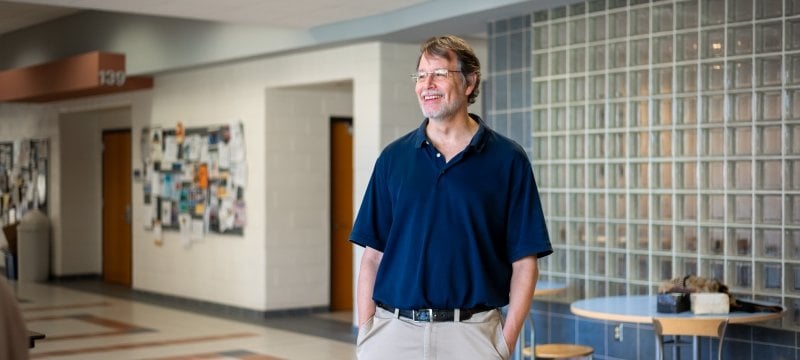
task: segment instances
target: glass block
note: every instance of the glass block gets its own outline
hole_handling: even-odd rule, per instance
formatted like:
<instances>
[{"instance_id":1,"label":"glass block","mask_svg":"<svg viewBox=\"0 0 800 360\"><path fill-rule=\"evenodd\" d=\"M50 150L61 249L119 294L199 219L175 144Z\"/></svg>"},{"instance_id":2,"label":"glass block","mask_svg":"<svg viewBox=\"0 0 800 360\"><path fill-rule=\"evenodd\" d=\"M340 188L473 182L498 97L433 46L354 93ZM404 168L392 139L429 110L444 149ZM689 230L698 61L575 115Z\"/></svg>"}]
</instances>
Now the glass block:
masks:
<instances>
[{"instance_id":1,"label":"glass block","mask_svg":"<svg viewBox=\"0 0 800 360\"><path fill-rule=\"evenodd\" d=\"M724 64L721 62L714 63L708 63L702 65L703 69L703 74L705 82L703 89L711 91L720 90L724 90Z\"/></svg>"},{"instance_id":2,"label":"glass block","mask_svg":"<svg viewBox=\"0 0 800 360\"><path fill-rule=\"evenodd\" d=\"M756 195L756 205L758 209L756 221L760 223L778 225L782 224L782 197L779 195Z\"/></svg>"},{"instance_id":3,"label":"glass block","mask_svg":"<svg viewBox=\"0 0 800 360\"><path fill-rule=\"evenodd\" d=\"M789 103L788 110L788 118L795 120L800 120L800 90L788 90L787 95Z\"/></svg>"},{"instance_id":4,"label":"glass block","mask_svg":"<svg viewBox=\"0 0 800 360\"><path fill-rule=\"evenodd\" d=\"M572 158L581 158L585 156L585 148L584 146L585 140L583 135L570 135L570 146Z\"/></svg>"},{"instance_id":5,"label":"glass block","mask_svg":"<svg viewBox=\"0 0 800 360\"><path fill-rule=\"evenodd\" d=\"M725 44L725 35L724 30L720 29L716 29L714 30L703 30L702 34L703 38L703 44L705 44L703 48L703 58L712 58L721 57L726 53L724 48Z\"/></svg>"},{"instance_id":6,"label":"glass block","mask_svg":"<svg viewBox=\"0 0 800 360\"><path fill-rule=\"evenodd\" d=\"M561 19L567 16L567 10L566 6L561 6L563 7L559 7L551 9L551 14L550 18L554 20L557 19Z\"/></svg>"},{"instance_id":7,"label":"glass block","mask_svg":"<svg viewBox=\"0 0 800 360\"><path fill-rule=\"evenodd\" d=\"M725 212L724 214L725 206L725 200L723 195L704 195L705 200L703 208L704 214L704 220L711 222L723 222L725 218Z\"/></svg>"},{"instance_id":8,"label":"glass block","mask_svg":"<svg viewBox=\"0 0 800 360\"><path fill-rule=\"evenodd\" d=\"M534 22L542 22L548 20L549 17L547 9L542 11L539 11L535 12L533 18Z\"/></svg>"},{"instance_id":9,"label":"glass block","mask_svg":"<svg viewBox=\"0 0 800 360\"><path fill-rule=\"evenodd\" d=\"M796 295L800 295L800 264L793 264L791 265L787 265L786 270L786 279L785 288L787 292ZM794 302L795 312L794 321L796 325L800 325L800 316L796 315L800 312L800 300L795 300Z\"/></svg>"},{"instance_id":10,"label":"glass block","mask_svg":"<svg viewBox=\"0 0 800 360\"><path fill-rule=\"evenodd\" d=\"M751 255L752 245L752 231L749 229L739 229L735 228L730 230L729 231L729 239L730 243L728 249L728 255L733 256L747 256Z\"/></svg>"},{"instance_id":11,"label":"glass block","mask_svg":"<svg viewBox=\"0 0 800 360\"><path fill-rule=\"evenodd\" d=\"M662 220L671 220L673 211L672 206L672 195L656 194L652 196L653 198L656 214L654 214L655 217ZM664 239L661 237L658 237L663 244ZM663 229L659 229L657 226L656 231L663 231ZM672 249L671 248L665 248L665 250ZM656 233L659 236L664 235ZM670 234L670 240L671 238L671 232Z\"/></svg>"},{"instance_id":12,"label":"glass block","mask_svg":"<svg viewBox=\"0 0 800 360\"><path fill-rule=\"evenodd\" d=\"M760 273L757 277L761 291L772 292L780 292L782 280L782 271L780 263L771 263L761 262L757 264Z\"/></svg>"},{"instance_id":13,"label":"glass block","mask_svg":"<svg viewBox=\"0 0 800 360\"><path fill-rule=\"evenodd\" d=\"M757 53L777 52L782 50L782 44L783 38L782 25L780 21L775 22L756 24L756 37L755 48Z\"/></svg>"},{"instance_id":14,"label":"glass block","mask_svg":"<svg viewBox=\"0 0 800 360\"><path fill-rule=\"evenodd\" d=\"M572 164L571 167L571 183L573 187L580 189L585 187L585 165L581 164Z\"/></svg>"},{"instance_id":15,"label":"glass block","mask_svg":"<svg viewBox=\"0 0 800 360\"><path fill-rule=\"evenodd\" d=\"M569 101L580 101L585 100L585 78L581 77L576 78L570 78L569 81L570 96Z\"/></svg>"},{"instance_id":16,"label":"glass block","mask_svg":"<svg viewBox=\"0 0 800 360\"><path fill-rule=\"evenodd\" d=\"M655 113L655 119L657 124L662 125L668 125L672 123L672 103L671 99L667 98L661 98L653 100L653 106Z\"/></svg>"},{"instance_id":17,"label":"glass block","mask_svg":"<svg viewBox=\"0 0 800 360\"><path fill-rule=\"evenodd\" d=\"M688 162L680 165L681 173L679 174L678 181L682 183L683 189L697 189L697 164L693 162Z\"/></svg>"},{"instance_id":18,"label":"glass block","mask_svg":"<svg viewBox=\"0 0 800 360\"><path fill-rule=\"evenodd\" d=\"M609 156L613 158L623 158L626 156L625 149L625 135L622 133L612 133L607 136L608 140ZM616 175L614 177L612 173L612 179L616 180ZM613 182L611 185L613 186Z\"/></svg>"},{"instance_id":19,"label":"glass block","mask_svg":"<svg viewBox=\"0 0 800 360\"><path fill-rule=\"evenodd\" d=\"M656 135L657 135L656 139L657 141L656 148L658 152L657 156L663 157L667 157L672 156L672 133L669 129L664 131L658 131Z\"/></svg>"},{"instance_id":20,"label":"glass block","mask_svg":"<svg viewBox=\"0 0 800 360\"><path fill-rule=\"evenodd\" d=\"M550 31L551 37L551 47L558 47L563 46L567 44L567 23L562 21L560 22L551 23Z\"/></svg>"},{"instance_id":21,"label":"glass block","mask_svg":"<svg viewBox=\"0 0 800 360\"><path fill-rule=\"evenodd\" d=\"M549 143L547 139L541 137L537 137L533 139L532 144L534 148L533 154L536 159L544 159L550 156L550 151L548 151L548 147ZM541 177L542 179L546 179L545 177Z\"/></svg>"},{"instance_id":22,"label":"glass block","mask_svg":"<svg viewBox=\"0 0 800 360\"><path fill-rule=\"evenodd\" d=\"M589 99L600 100L605 99L606 97L605 75L599 74L601 75L595 75L589 76Z\"/></svg>"},{"instance_id":23,"label":"glass block","mask_svg":"<svg viewBox=\"0 0 800 360\"><path fill-rule=\"evenodd\" d=\"M789 137L787 143L787 151L789 155L800 155L800 124L787 124L786 126Z\"/></svg>"},{"instance_id":24,"label":"glass block","mask_svg":"<svg viewBox=\"0 0 800 360\"><path fill-rule=\"evenodd\" d=\"M786 165L786 188L789 190L800 190L800 160L787 160Z\"/></svg>"},{"instance_id":25,"label":"glass block","mask_svg":"<svg viewBox=\"0 0 800 360\"><path fill-rule=\"evenodd\" d=\"M608 74L609 90L612 98L622 98L627 96L627 81L625 72L620 72L618 73L612 73Z\"/></svg>"},{"instance_id":26,"label":"glass block","mask_svg":"<svg viewBox=\"0 0 800 360\"><path fill-rule=\"evenodd\" d=\"M534 81L532 90L533 92L532 96L534 105L539 104L544 105L548 103L548 90L547 81Z\"/></svg>"},{"instance_id":27,"label":"glass block","mask_svg":"<svg viewBox=\"0 0 800 360\"><path fill-rule=\"evenodd\" d=\"M752 155L752 146L753 142L752 135L752 131L750 127L731 127L732 138L732 142L731 146L734 155Z\"/></svg>"},{"instance_id":28,"label":"glass block","mask_svg":"<svg viewBox=\"0 0 800 360\"><path fill-rule=\"evenodd\" d=\"M552 107L551 112L553 129L557 131L562 131L567 129L567 108L562 106ZM553 84L557 84L561 86L556 86L555 92L562 92L561 88L564 86L565 80L561 79L553 82ZM560 95L556 95L556 97L560 97Z\"/></svg>"},{"instance_id":29,"label":"glass block","mask_svg":"<svg viewBox=\"0 0 800 360\"><path fill-rule=\"evenodd\" d=\"M589 111L589 117L586 119L587 123L587 128L592 129L604 129L606 124L605 113L605 105L601 103L602 104L590 104L588 109Z\"/></svg>"},{"instance_id":30,"label":"glass block","mask_svg":"<svg viewBox=\"0 0 800 360\"><path fill-rule=\"evenodd\" d=\"M725 104L723 95L703 95L702 98L704 102L705 117L704 122L711 123L722 123L724 120L724 106Z\"/></svg>"},{"instance_id":31,"label":"glass block","mask_svg":"<svg viewBox=\"0 0 800 360\"><path fill-rule=\"evenodd\" d=\"M551 88L551 93L552 101L556 103L564 103L567 99L566 88L566 79L555 79L550 82Z\"/></svg>"},{"instance_id":32,"label":"glass block","mask_svg":"<svg viewBox=\"0 0 800 360\"><path fill-rule=\"evenodd\" d=\"M631 40L630 45L630 52L631 56L630 61L631 66L636 66L645 65L649 64L649 39L639 39L637 40Z\"/></svg>"},{"instance_id":33,"label":"glass block","mask_svg":"<svg viewBox=\"0 0 800 360\"><path fill-rule=\"evenodd\" d=\"M677 273L679 275L698 275L698 269L697 260L693 258L678 257L675 264Z\"/></svg>"},{"instance_id":34,"label":"glass block","mask_svg":"<svg viewBox=\"0 0 800 360\"><path fill-rule=\"evenodd\" d=\"M579 130L584 129L586 120L585 117L585 107L581 105L575 106L570 107L570 121L569 125L571 130Z\"/></svg>"},{"instance_id":35,"label":"glass block","mask_svg":"<svg viewBox=\"0 0 800 360\"><path fill-rule=\"evenodd\" d=\"M661 63L668 63L672 62L673 58L673 42L672 35L663 36L657 37L653 39L653 47L652 51L654 64Z\"/></svg>"},{"instance_id":36,"label":"glass block","mask_svg":"<svg viewBox=\"0 0 800 360\"><path fill-rule=\"evenodd\" d=\"M732 215L735 222L740 223L748 223L752 222L753 218L753 212L752 195L736 195L731 197L731 201L730 206Z\"/></svg>"},{"instance_id":37,"label":"glass block","mask_svg":"<svg viewBox=\"0 0 800 360\"><path fill-rule=\"evenodd\" d=\"M590 41L598 41L606 39L606 18L604 14L599 16L594 16L589 18L588 21L589 37Z\"/></svg>"},{"instance_id":38,"label":"glass block","mask_svg":"<svg viewBox=\"0 0 800 360\"><path fill-rule=\"evenodd\" d=\"M787 61L786 65L788 73L788 78L787 80L788 84L800 84L800 54L793 55L786 55Z\"/></svg>"},{"instance_id":39,"label":"glass block","mask_svg":"<svg viewBox=\"0 0 800 360\"><path fill-rule=\"evenodd\" d=\"M631 171L631 180L635 187L642 189L649 188L648 178L649 180L649 173L648 169L650 164L644 163L636 163L630 165Z\"/></svg>"},{"instance_id":40,"label":"glass block","mask_svg":"<svg viewBox=\"0 0 800 360\"><path fill-rule=\"evenodd\" d=\"M781 125L775 125L773 126L760 126L757 128L759 145L759 155L779 155L782 153L781 130Z\"/></svg>"},{"instance_id":41,"label":"glass block","mask_svg":"<svg viewBox=\"0 0 800 360\"><path fill-rule=\"evenodd\" d=\"M632 260L632 270L633 274L631 274L635 280L649 280L649 273L648 269L649 265L648 256L643 254L634 254L631 256Z\"/></svg>"},{"instance_id":42,"label":"glass block","mask_svg":"<svg viewBox=\"0 0 800 360\"><path fill-rule=\"evenodd\" d=\"M589 251L589 268L592 275L604 276L606 273L605 266L606 268L606 257L604 252L598 251Z\"/></svg>"},{"instance_id":43,"label":"glass block","mask_svg":"<svg viewBox=\"0 0 800 360\"><path fill-rule=\"evenodd\" d=\"M753 185L752 162L748 160L743 161L733 161L731 167L733 171L732 181L732 185L734 189L741 190L751 190Z\"/></svg>"},{"instance_id":44,"label":"glass block","mask_svg":"<svg viewBox=\"0 0 800 360\"><path fill-rule=\"evenodd\" d=\"M751 122L753 118L753 98L750 92L746 92L744 93L732 93L730 96L732 104L731 122Z\"/></svg>"},{"instance_id":45,"label":"glass block","mask_svg":"<svg viewBox=\"0 0 800 360\"><path fill-rule=\"evenodd\" d=\"M698 41L698 34L695 32L676 34L676 44L678 51L675 52L675 57L677 61L697 60L698 56L698 52L699 48Z\"/></svg>"},{"instance_id":46,"label":"glass block","mask_svg":"<svg viewBox=\"0 0 800 360\"><path fill-rule=\"evenodd\" d=\"M632 206L634 210L633 217L637 219L643 220L647 220L649 217L649 199L648 195L640 194L636 194L631 197L632 202ZM641 237L637 237L637 240L643 240ZM647 241L647 238L644 238L645 242ZM640 243L636 245L641 245Z\"/></svg>"},{"instance_id":47,"label":"glass block","mask_svg":"<svg viewBox=\"0 0 800 360\"><path fill-rule=\"evenodd\" d=\"M571 40L571 44L581 44L586 42L586 22L585 18L581 17L571 18L570 22Z\"/></svg>"},{"instance_id":48,"label":"glass block","mask_svg":"<svg viewBox=\"0 0 800 360\"><path fill-rule=\"evenodd\" d=\"M572 200L572 212L578 217L586 217L586 194L579 193L573 195ZM573 234L580 234L581 245L585 239L584 236L584 229L581 223L579 228L577 228L578 232L573 231Z\"/></svg>"},{"instance_id":49,"label":"glass block","mask_svg":"<svg viewBox=\"0 0 800 360\"><path fill-rule=\"evenodd\" d=\"M630 79L630 90L631 96L646 96L649 92L648 88L649 84L648 71L646 70L641 70L637 71L631 71L629 75ZM646 119L646 110L644 113Z\"/></svg>"},{"instance_id":50,"label":"glass block","mask_svg":"<svg viewBox=\"0 0 800 360\"><path fill-rule=\"evenodd\" d=\"M567 71L567 54L566 50L555 51L555 52L551 53L550 70L552 74L556 75L565 74Z\"/></svg>"},{"instance_id":51,"label":"glass block","mask_svg":"<svg viewBox=\"0 0 800 360\"><path fill-rule=\"evenodd\" d=\"M532 56L532 60L533 76L538 77L543 77L548 75L548 55L545 53L541 54L535 54Z\"/></svg>"},{"instance_id":52,"label":"glass block","mask_svg":"<svg viewBox=\"0 0 800 360\"><path fill-rule=\"evenodd\" d=\"M605 164L588 164L587 166L589 185L590 188L605 188Z\"/></svg>"},{"instance_id":53,"label":"glass block","mask_svg":"<svg viewBox=\"0 0 800 360\"><path fill-rule=\"evenodd\" d=\"M728 0L728 22L737 22L751 20L753 13L753 0Z\"/></svg>"},{"instance_id":54,"label":"glass block","mask_svg":"<svg viewBox=\"0 0 800 360\"><path fill-rule=\"evenodd\" d=\"M702 177L705 182L706 188L711 189L716 189L720 190L724 188L724 165L722 161L711 161L703 163L704 167Z\"/></svg>"},{"instance_id":55,"label":"glass block","mask_svg":"<svg viewBox=\"0 0 800 360\"><path fill-rule=\"evenodd\" d=\"M609 55L610 53L609 62L609 68L621 68L627 66L627 42L619 42L615 43L609 44Z\"/></svg>"},{"instance_id":56,"label":"glass block","mask_svg":"<svg viewBox=\"0 0 800 360\"><path fill-rule=\"evenodd\" d=\"M781 57L772 57L758 58L756 63L757 65L758 83L760 87L780 86L782 81L781 77L782 71L782 64Z\"/></svg>"},{"instance_id":57,"label":"glass block","mask_svg":"<svg viewBox=\"0 0 800 360\"><path fill-rule=\"evenodd\" d=\"M625 195L621 194L610 194L609 196L610 218L618 220L623 220L627 217L626 208L626 200ZM611 233L612 241L619 240ZM617 244L612 244L613 246L617 246ZM614 229L612 226L612 230Z\"/></svg>"},{"instance_id":58,"label":"glass block","mask_svg":"<svg viewBox=\"0 0 800 360\"><path fill-rule=\"evenodd\" d=\"M585 52L587 51L583 48L574 48L569 50L570 58L570 68L572 73L581 73L586 71L586 57Z\"/></svg>"},{"instance_id":59,"label":"glass block","mask_svg":"<svg viewBox=\"0 0 800 360\"><path fill-rule=\"evenodd\" d=\"M631 110L630 127L647 127L649 124L649 113L648 115L649 107L648 103L645 99L644 101L631 102L629 106ZM647 143L645 138L644 143L645 144ZM647 151L646 147L643 151Z\"/></svg>"},{"instance_id":60,"label":"glass block","mask_svg":"<svg viewBox=\"0 0 800 360\"><path fill-rule=\"evenodd\" d=\"M613 102L609 104L609 127L613 129L623 129L627 124L627 119L626 115L627 109L627 103L623 102ZM624 152L620 152L620 155L624 155ZM622 144L622 142L619 143Z\"/></svg>"},{"instance_id":61,"label":"glass block","mask_svg":"<svg viewBox=\"0 0 800 360\"><path fill-rule=\"evenodd\" d=\"M605 70L606 66L606 47L605 43L600 45L594 45L589 47L589 53L592 56L588 56L589 64L589 70L595 71L600 70Z\"/></svg>"},{"instance_id":62,"label":"glass block","mask_svg":"<svg viewBox=\"0 0 800 360\"><path fill-rule=\"evenodd\" d=\"M627 274L626 267L626 253L609 253L609 259L608 263L609 267L609 275L616 278L625 279Z\"/></svg>"},{"instance_id":63,"label":"glass block","mask_svg":"<svg viewBox=\"0 0 800 360\"><path fill-rule=\"evenodd\" d=\"M549 129L548 122L547 109L536 109L532 111L532 130L535 132L545 132Z\"/></svg>"},{"instance_id":64,"label":"glass block","mask_svg":"<svg viewBox=\"0 0 800 360\"><path fill-rule=\"evenodd\" d=\"M658 94L672 94L673 85L672 66L667 68L658 68L653 70L654 86L654 92Z\"/></svg>"},{"instance_id":65,"label":"glass block","mask_svg":"<svg viewBox=\"0 0 800 360\"><path fill-rule=\"evenodd\" d=\"M749 262L737 261L731 261L729 268L730 273L729 274L729 280L728 284L734 288L738 288L742 290L749 290L752 285L752 281L753 277L752 268L751 264Z\"/></svg>"},{"instance_id":66,"label":"glass block","mask_svg":"<svg viewBox=\"0 0 800 360\"><path fill-rule=\"evenodd\" d=\"M702 25L717 25L725 23L725 0L701 0L703 17L702 20Z\"/></svg>"},{"instance_id":67,"label":"glass block","mask_svg":"<svg viewBox=\"0 0 800 360\"><path fill-rule=\"evenodd\" d=\"M567 153L566 150L566 138L563 136L554 136L550 139L553 146L552 153L553 158L562 159L566 158Z\"/></svg>"},{"instance_id":68,"label":"glass block","mask_svg":"<svg viewBox=\"0 0 800 360\"><path fill-rule=\"evenodd\" d=\"M800 14L800 0L786 0L785 4L786 6L786 14L787 16L796 15Z\"/></svg>"},{"instance_id":69,"label":"glass block","mask_svg":"<svg viewBox=\"0 0 800 360\"><path fill-rule=\"evenodd\" d=\"M716 279L724 282L725 278L724 267L724 262L721 260L715 260L701 259L702 268L703 272L701 275L709 278Z\"/></svg>"},{"instance_id":70,"label":"glass block","mask_svg":"<svg viewBox=\"0 0 800 360\"><path fill-rule=\"evenodd\" d=\"M698 2L695 0L691 0L689 1L678 1L676 4L676 29L696 28L698 25Z\"/></svg>"},{"instance_id":71,"label":"glass block","mask_svg":"<svg viewBox=\"0 0 800 360\"><path fill-rule=\"evenodd\" d=\"M762 92L757 92L756 94L758 102L758 108L759 116L758 120L776 121L781 119L781 95L780 91L764 91Z\"/></svg>"},{"instance_id":72,"label":"glass block","mask_svg":"<svg viewBox=\"0 0 800 360\"><path fill-rule=\"evenodd\" d=\"M654 256L654 263L653 274L657 277L652 280L658 282L671 279L673 276L672 258L667 256Z\"/></svg>"},{"instance_id":73,"label":"glass block","mask_svg":"<svg viewBox=\"0 0 800 360\"><path fill-rule=\"evenodd\" d=\"M653 25L653 32L658 32L673 31L673 5L670 3L664 5L654 6L652 11L653 11L652 17Z\"/></svg>"},{"instance_id":74,"label":"glass block","mask_svg":"<svg viewBox=\"0 0 800 360\"><path fill-rule=\"evenodd\" d=\"M693 124L697 123L697 99L694 97L687 97L683 98L677 98L677 109L678 113L676 119L679 124Z\"/></svg>"},{"instance_id":75,"label":"glass block","mask_svg":"<svg viewBox=\"0 0 800 360\"><path fill-rule=\"evenodd\" d=\"M609 0L608 3L608 9L611 10L625 7L629 4L627 0Z\"/></svg>"},{"instance_id":76,"label":"glass block","mask_svg":"<svg viewBox=\"0 0 800 360\"><path fill-rule=\"evenodd\" d=\"M758 255L762 257L782 259L781 243L782 245L782 231L778 229L756 229L756 244L761 243Z\"/></svg>"},{"instance_id":77,"label":"glass block","mask_svg":"<svg viewBox=\"0 0 800 360\"><path fill-rule=\"evenodd\" d=\"M697 91L697 65L690 65L676 66L676 84L677 90L676 92L680 93L693 92Z\"/></svg>"},{"instance_id":78,"label":"glass block","mask_svg":"<svg viewBox=\"0 0 800 360\"><path fill-rule=\"evenodd\" d=\"M786 20L786 50L796 50L800 49L800 19L796 19L792 20Z\"/></svg>"},{"instance_id":79,"label":"glass block","mask_svg":"<svg viewBox=\"0 0 800 360\"><path fill-rule=\"evenodd\" d=\"M568 242L573 245L586 245L585 230L585 224L581 222L569 222L569 229L570 237L568 238Z\"/></svg>"},{"instance_id":80,"label":"glass block","mask_svg":"<svg viewBox=\"0 0 800 360\"><path fill-rule=\"evenodd\" d=\"M800 226L800 195L786 195L786 212L787 210L786 219L786 224L793 226Z\"/></svg>"},{"instance_id":81,"label":"glass block","mask_svg":"<svg viewBox=\"0 0 800 360\"><path fill-rule=\"evenodd\" d=\"M617 224L612 226L614 239L609 243L610 247L621 249L625 249L627 245L627 235L626 237L627 230L627 226L624 224Z\"/></svg>"},{"instance_id":82,"label":"glass block","mask_svg":"<svg viewBox=\"0 0 800 360\"><path fill-rule=\"evenodd\" d=\"M800 258L800 229L794 229L792 230L787 230L785 239L786 243L785 248L785 258L795 260Z\"/></svg>"},{"instance_id":83,"label":"glass block","mask_svg":"<svg viewBox=\"0 0 800 360\"><path fill-rule=\"evenodd\" d=\"M689 156L689 157L697 155L697 132L692 129L686 129L684 130L676 130L677 150L679 151L678 155L683 156Z\"/></svg>"},{"instance_id":84,"label":"glass block","mask_svg":"<svg viewBox=\"0 0 800 360\"><path fill-rule=\"evenodd\" d=\"M650 32L650 7L644 7L642 8L634 9L630 10L631 34L646 34Z\"/></svg>"},{"instance_id":85,"label":"glass block","mask_svg":"<svg viewBox=\"0 0 800 360\"><path fill-rule=\"evenodd\" d=\"M751 88L753 84L752 77L752 73L753 69L752 64L752 60L748 59L742 59L744 60L730 61L728 69L730 76L730 81L733 88L741 89L744 88Z\"/></svg>"},{"instance_id":86,"label":"glass block","mask_svg":"<svg viewBox=\"0 0 800 360\"><path fill-rule=\"evenodd\" d=\"M603 297L607 294L606 290L605 281L589 280L588 282L587 297Z\"/></svg>"},{"instance_id":87,"label":"glass block","mask_svg":"<svg viewBox=\"0 0 800 360\"><path fill-rule=\"evenodd\" d=\"M621 11L609 14L608 32L610 38L622 38L627 37L627 12Z\"/></svg>"},{"instance_id":88,"label":"glass block","mask_svg":"<svg viewBox=\"0 0 800 360\"><path fill-rule=\"evenodd\" d=\"M589 245L596 247L606 247L606 231L605 224L589 223L588 226ZM598 201L596 200L592 202L598 203ZM605 200L601 200L604 204ZM592 195L596 198L597 199L596 195ZM605 213L605 208L603 210ZM605 197L601 198L605 199Z\"/></svg>"},{"instance_id":89,"label":"glass block","mask_svg":"<svg viewBox=\"0 0 800 360\"><path fill-rule=\"evenodd\" d=\"M689 253L693 253L697 251L698 246L697 231L697 227L693 226L678 226L676 229L676 236L677 246L676 250L680 252Z\"/></svg>"},{"instance_id":90,"label":"glass block","mask_svg":"<svg viewBox=\"0 0 800 360\"><path fill-rule=\"evenodd\" d=\"M782 6L783 4L783 0L759 0L755 1L756 7L756 18L761 19L769 18L778 17L782 16L783 10Z\"/></svg>"},{"instance_id":91,"label":"glass block","mask_svg":"<svg viewBox=\"0 0 800 360\"><path fill-rule=\"evenodd\" d=\"M563 217L567 216L566 205L567 200L566 199L566 194L560 193L552 193L553 204L553 208L551 210L553 213L553 215Z\"/></svg>"},{"instance_id":92,"label":"glass block","mask_svg":"<svg viewBox=\"0 0 800 360\"><path fill-rule=\"evenodd\" d=\"M534 26L532 31L533 39L533 50L543 50L549 48L549 34L547 25L542 25L540 26Z\"/></svg>"},{"instance_id":93,"label":"glass block","mask_svg":"<svg viewBox=\"0 0 800 360\"><path fill-rule=\"evenodd\" d=\"M577 249L569 249L572 267L569 272L575 274L584 274L586 270L586 266L585 257L584 251Z\"/></svg>"},{"instance_id":94,"label":"glass block","mask_svg":"<svg viewBox=\"0 0 800 360\"><path fill-rule=\"evenodd\" d=\"M705 137L705 154L713 156L722 156L724 153L724 129L718 128L709 128L705 129L701 129Z\"/></svg>"}]
</instances>

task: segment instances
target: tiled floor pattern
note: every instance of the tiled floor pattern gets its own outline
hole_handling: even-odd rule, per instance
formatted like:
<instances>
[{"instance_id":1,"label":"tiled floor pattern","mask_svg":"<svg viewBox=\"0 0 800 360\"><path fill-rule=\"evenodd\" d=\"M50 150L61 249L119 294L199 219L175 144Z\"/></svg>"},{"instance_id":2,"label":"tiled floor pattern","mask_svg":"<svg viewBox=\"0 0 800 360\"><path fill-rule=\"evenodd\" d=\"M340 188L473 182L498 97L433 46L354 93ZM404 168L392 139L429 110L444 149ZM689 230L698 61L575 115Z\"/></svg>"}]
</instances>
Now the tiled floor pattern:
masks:
<instances>
[{"instance_id":1,"label":"tiled floor pattern","mask_svg":"<svg viewBox=\"0 0 800 360\"><path fill-rule=\"evenodd\" d=\"M94 292L80 291L62 285L12 282L20 302L20 307L29 330L44 333L46 338L36 342L36 346L31 352L31 359L109 359L120 360L124 359L171 360L206 359L287 360L294 359L356 359L349 321L352 315L348 313L279 316L243 321L177 308L173 305L139 301Z\"/></svg>"}]
</instances>

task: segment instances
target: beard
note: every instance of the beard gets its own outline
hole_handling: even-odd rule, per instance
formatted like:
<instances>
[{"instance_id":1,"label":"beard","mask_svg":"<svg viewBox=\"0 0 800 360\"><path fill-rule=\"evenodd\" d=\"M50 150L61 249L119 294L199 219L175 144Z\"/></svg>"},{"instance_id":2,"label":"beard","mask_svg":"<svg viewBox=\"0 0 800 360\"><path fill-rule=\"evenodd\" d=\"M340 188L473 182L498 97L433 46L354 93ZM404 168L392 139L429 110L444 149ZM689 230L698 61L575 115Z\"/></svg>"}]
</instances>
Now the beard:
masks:
<instances>
[{"instance_id":1,"label":"beard","mask_svg":"<svg viewBox=\"0 0 800 360\"><path fill-rule=\"evenodd\" d=\"M457 99L454 101L443 101L436 104L425 105L424 100L420 100L420 107L424 117L434 120L445 119L454 116L464 104L466 100L464 99Z\"/></svg>"}]
</instances>

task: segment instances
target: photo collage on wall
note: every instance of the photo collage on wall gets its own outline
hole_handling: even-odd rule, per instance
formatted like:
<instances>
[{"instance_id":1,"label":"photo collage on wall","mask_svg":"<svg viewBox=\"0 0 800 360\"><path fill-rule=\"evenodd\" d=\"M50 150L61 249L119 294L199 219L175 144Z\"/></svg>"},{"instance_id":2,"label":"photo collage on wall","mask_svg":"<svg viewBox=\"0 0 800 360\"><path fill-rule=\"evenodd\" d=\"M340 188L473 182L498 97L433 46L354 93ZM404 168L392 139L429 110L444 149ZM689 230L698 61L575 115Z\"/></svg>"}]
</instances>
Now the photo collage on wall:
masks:
<instances>
[{"instance_id":1,"label":"photo collage on wall","mask_svg":"<svg viewBox=\"0 0 800 360\"><path fill-rule=\"evenodd\" d=\"M0 141L0 225L4 226L19 222L26 212L32 209L38 209L47 214L47 200L49 148L49 141L45 139L26 139L6 142Z\"/></svg>"},{"instance_id":2,"label":"photo collage on wall","mask_svg":"<svg viewBox=\"0 0 800 360\"><path fill-rule=\"evenodd\" d=\"M144 201L147 217L146 229L153 231L158 245L162 238L162 231L179 231L182 242L186 245L201 240L209 233L242 235L246 220L244 193L247 175L243 127L241 123L204 128L186 128L179 122L174 129L156 127L142 129L141 152L144 169L142 176Z\"/></svg>"}]
</instances>

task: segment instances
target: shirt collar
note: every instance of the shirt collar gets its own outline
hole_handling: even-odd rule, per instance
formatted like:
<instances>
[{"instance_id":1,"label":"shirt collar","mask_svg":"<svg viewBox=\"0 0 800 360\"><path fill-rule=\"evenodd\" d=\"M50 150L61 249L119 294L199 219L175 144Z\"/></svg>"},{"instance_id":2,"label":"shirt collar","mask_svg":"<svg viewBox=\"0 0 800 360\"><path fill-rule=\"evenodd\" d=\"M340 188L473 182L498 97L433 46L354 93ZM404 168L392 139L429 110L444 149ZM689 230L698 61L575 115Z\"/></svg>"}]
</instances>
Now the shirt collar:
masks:
<instances>
[{"instance_id":1,"label":"shirt collar","mask_svg":"<svg viewBox=\"0 0 800 360\"><path fill-rule=\"evenodd\" d=\"M475 114L469 113L469 116L478 123L479 127L467 148L472 148L476 151L480 152L483 148L485 144L487 136L486 135L491 131L479 116ZM413 138L417 148L421 148L423 144L429 143L428 141L425 130L430 119L425 118L414 134Z\"/></svg>"}]
</instances>

